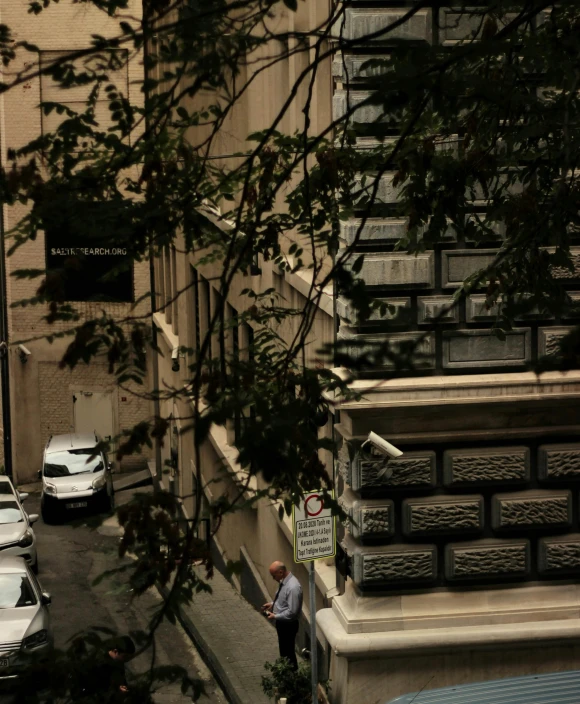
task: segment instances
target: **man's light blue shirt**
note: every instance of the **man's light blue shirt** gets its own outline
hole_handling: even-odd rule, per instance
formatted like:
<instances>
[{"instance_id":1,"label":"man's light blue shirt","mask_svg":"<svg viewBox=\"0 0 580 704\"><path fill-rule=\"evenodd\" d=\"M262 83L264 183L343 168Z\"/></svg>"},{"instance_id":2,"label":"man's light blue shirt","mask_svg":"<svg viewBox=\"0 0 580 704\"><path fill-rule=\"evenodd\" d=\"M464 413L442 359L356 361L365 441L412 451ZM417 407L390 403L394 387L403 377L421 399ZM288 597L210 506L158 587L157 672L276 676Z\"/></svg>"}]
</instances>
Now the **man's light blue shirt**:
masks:
<instances>
[{"instance_id":1,"label":"man's light blue shirt","mask_svg":"<svg viewBox=\"0 0 580 704\"><path fill-rule=\"evenodd\" d=\"M303 595L302 588L298 580L292 573L288 573L284 579L280 582L280 587L274 602L272 609L277 621L294 621L298 619L302 609Z\"/></svg>"}]
</instances>

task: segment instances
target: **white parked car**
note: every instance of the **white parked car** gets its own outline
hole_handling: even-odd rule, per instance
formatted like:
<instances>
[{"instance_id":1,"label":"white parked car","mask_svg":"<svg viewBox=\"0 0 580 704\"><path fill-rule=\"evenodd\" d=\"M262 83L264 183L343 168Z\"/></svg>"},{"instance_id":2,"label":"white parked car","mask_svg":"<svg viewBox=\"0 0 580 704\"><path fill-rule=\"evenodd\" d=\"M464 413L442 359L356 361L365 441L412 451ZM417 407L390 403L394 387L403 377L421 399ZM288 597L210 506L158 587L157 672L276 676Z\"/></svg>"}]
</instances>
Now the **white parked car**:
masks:
<instances>
[{"instance_id":1,"label":"white parked car","mask_svg":"<svg viewBox=\"0 0 580 704\"><path fill-rule=\"evenodd\" d=\"M109 462L104 453L97 447L100 441L96 434L65 434L51 437L46 445L41 473L42 484L41 505L43 519L48 523L71 509L81 509L92 505L104 511L111 511L114 507L114 492Z\"/></svg>"},{"instance_id":2,"label":"white parked car","mask_svg":"<svg viewBox=\"0 0 580 704\"><path fill-rule=\"evenodd\" d=\"M24 664L25 654L43 655L49 652L53 645L53 638L48 607L52 601L50 595L43 591L38 581L23 558L0 555L0 681L12 679L18 676L19 670Z\"/></svg>"},{"instance_id":3,"label":"white parked car","mask_svg":"<svg viewBox=\"0 0 580 704\"><path fill-rule=\"evenodd\" d=\"M5 555L18 556L24 558L34 571L38 572L38 560L36 546L36 537L31 526L40 517L36 514L28 515L24 510L16 493L0 494L0 557ZM0 490L5 487L1 484Z\"/></svg>"}]
</instances>

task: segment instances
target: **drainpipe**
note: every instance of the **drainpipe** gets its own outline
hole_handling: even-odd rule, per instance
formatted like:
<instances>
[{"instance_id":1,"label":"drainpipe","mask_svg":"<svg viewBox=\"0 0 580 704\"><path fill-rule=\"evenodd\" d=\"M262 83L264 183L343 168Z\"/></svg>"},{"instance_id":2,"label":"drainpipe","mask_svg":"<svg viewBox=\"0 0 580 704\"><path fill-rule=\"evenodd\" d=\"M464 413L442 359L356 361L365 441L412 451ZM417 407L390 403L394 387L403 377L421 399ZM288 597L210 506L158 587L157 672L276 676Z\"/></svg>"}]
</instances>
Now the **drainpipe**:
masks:
<instances>
[{"instance_id":1,"label":"drainpipe","mask_svg":"<svg viewBox=\"0 0 580 704\"><path fill-rule=\"evenodd\" d=\"M153 316L157 309L155 282L155 255L152 241L149 246L149 268L150 290L151 326L152 349L153 353L152 364L154 397L153 402L155 419L160 417L160 402L158 397L159 385L158 342L158 332ZM158 482L162 480L162 467L161 438L156 437L154 445L155 451L155 474ZM143 45L144 67L148 66L149 43L152 39L147 31ZM146 129L149 130L149 112L148 112L150 96L146 81L144 99L146 111ZM152 19L148 12L147 7L144 2L142 6L143 18L143 29L146 30L146 25L152 23ZM149 77L145 75L145 80ZM146 72L150 69L145 68Z\"/></svg>"},{"instance_id":2,"label":"drainpipe","mask_svg":"<svg viewBox=\"0 0 580 704\"><path fill-rule=\"evenodd\" d=\"M4 235L4 217L3 206L0 204L0 376L3 430L4 458L4 465L6 474L13 479L12 444L10 393L9 352L8 304L7 297L6 266Z\"/></svg>"}]
</instances>

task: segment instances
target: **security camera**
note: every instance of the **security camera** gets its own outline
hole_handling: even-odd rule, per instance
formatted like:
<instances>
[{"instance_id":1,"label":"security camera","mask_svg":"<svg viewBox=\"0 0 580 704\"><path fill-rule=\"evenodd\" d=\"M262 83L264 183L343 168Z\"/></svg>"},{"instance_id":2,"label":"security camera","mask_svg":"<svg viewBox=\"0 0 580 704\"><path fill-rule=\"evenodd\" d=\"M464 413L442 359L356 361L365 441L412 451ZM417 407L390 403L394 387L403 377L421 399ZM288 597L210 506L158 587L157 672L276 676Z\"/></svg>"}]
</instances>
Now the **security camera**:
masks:
<instances>
[{"instance_id":1,"label":"security camera","mask_svg":"<svg viewBox=\"0 0 580 704\"><path fill-rule=\"evenodd\" d=\"M401 456L403 452L390 443L385 440L373 431L370 431L367 439L362 445L361 449L370 444L374 450L378 451L381 454L386 455L390 458L396 458Z\"/></svg>"},{"instance_id":2,"label":"security camera","mask_svg":"<svg viewBox=\"0 0 580 704\"><path fill-rule=\"evenodd\" d=\"M27 362L28 361L28 357L31 355L31 351L26 347L23 344L19 344L17 350L18 348L18 352L20 360L23 364Z\"/></svg>"},{"instance_id":3,"label":"security camera","mask_svg":"<svg viewBox=\"0 0 580 704\"><path fill-rule=\"evenodd\" d=\"M179 353L179 349L180 348L177 347L173 348L171 357L172 359L172 371L177 373L180 369Z\"/></svg>"},{"instance_id":4,"label":"security camera","mask_svg":"<svg viewBox=\"0 0 580 704\"><path fill-rule=\"evenodd\" d=\"M378 479L385 476L389 479L392 475L392 468L388 466L389 459L397 458L403 455L403 452L390 443L385 440L373 431L368 434L367 440L361 446L361 451L371 457L384 456L383 465L377 473L376 478Z\"/></svg>"}]
</instances>

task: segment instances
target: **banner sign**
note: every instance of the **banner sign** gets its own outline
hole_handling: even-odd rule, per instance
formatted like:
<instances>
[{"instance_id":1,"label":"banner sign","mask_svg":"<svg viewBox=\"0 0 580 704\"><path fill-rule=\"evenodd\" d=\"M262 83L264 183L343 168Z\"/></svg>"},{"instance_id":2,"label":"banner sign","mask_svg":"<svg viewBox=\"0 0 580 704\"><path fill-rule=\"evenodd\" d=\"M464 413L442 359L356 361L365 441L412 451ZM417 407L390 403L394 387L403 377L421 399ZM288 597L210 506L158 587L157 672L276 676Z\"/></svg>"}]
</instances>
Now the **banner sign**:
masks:
<instances>
[{"instance_id":1,"label":"banner sign","mask_svg":"<svg viewBox=\"0 0 580 704\"><path fill-rule=\"evenodd\" d=\"M45 233L47 270L59 274L58 283L62 282L64 300L73 302L77 301L133 302L133 271L132 258L123 241L130 233L132 225L131 214L124 211L113 203L99 202L82 203L71 198L56 197L53 203L43 205L40 211Z\"/></svg>"}]
</instances>

